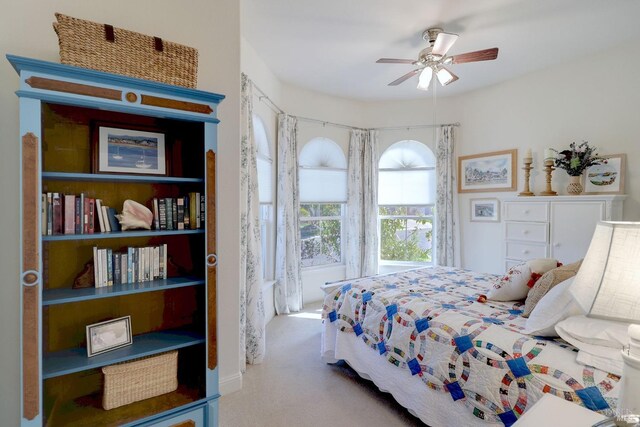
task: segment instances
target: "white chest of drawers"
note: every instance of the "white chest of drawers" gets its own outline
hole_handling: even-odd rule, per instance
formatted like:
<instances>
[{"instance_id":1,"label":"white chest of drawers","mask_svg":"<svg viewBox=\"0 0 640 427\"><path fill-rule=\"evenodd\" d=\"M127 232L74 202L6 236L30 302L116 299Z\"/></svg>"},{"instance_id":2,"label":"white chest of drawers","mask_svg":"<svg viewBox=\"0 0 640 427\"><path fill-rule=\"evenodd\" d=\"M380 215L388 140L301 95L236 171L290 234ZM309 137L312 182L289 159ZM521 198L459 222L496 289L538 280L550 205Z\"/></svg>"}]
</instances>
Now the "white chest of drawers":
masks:
<instances>
[{"instance_id":1,"label":"white chest of drawers","mask_svg":"<svg viewBox=\"0 0 640 427\"><path fill-rule=\"evenodd\" d=\"M504 260L506 269L525 260L546 257L554 258L566 264L574 262L584 257L589 246L593 232L598 221L607 220L621 220L624 196L618 195L587 195L582 196L528 197L503 199L504 241Z\"/></svg>"}]
</instances>

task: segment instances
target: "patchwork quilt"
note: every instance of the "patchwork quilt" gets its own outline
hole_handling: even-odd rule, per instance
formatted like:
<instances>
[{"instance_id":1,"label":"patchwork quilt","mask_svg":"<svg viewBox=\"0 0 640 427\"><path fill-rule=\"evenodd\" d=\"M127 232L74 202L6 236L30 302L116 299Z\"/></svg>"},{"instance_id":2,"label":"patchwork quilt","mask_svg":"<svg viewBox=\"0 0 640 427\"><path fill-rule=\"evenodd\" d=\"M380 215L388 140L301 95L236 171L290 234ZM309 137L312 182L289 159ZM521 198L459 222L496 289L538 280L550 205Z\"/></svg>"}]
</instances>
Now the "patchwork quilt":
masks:
<instances>
[{"instance_id":1,"label":"patchwork quilt","mask_svg":"<svg viewBox=\"0 0 640 427\"><path fill-rule=\"evenodd\" d=\"M613 415L617 400L619 376L579 364L575 360L577 350L562 341L522 334L526 319L521 317L522 303L488 301L483 298L497 276L450 268L437 267L413 270L397 273L351 280L325 285L326 294L323 310L324 327L333 327L344 333L352 334L364 343L362 351L374 352L382 359L400 369L410 372L412 378L435 393L448 395L455 408L469 412L478 420L510 426L546 392L607 415Z\"/></svg>"}]
</instances>

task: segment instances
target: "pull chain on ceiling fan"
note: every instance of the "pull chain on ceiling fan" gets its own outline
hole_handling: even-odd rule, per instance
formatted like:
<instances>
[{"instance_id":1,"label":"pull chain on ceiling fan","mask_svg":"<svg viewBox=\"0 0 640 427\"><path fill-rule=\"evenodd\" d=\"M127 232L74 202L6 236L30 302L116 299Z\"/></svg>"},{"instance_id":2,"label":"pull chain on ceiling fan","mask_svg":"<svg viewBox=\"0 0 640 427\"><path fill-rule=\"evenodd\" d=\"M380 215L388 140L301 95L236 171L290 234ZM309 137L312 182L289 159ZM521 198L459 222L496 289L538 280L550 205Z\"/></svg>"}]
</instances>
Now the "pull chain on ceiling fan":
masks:
<instances>
[{"instance_id":1,"label":"pull chain on ceiling fan","mask_svg":"<svg viewBox=\"0 0 640 427\"><path fill-rule=\"evenodd\" d=\"M418 60L387 58L381 58L375 62L380 63L411 64L418 67L390 83L389 86L396 86L416 75L420 74L417 88L423 90L428 90L429 86L434 74L435 74L442 87L458 80L458 77L445 66L446 65L491 60L497 59L498 53L498 48L494 48L470 52L451 56L447 56L447 53L459 37L458 35L444 32L441 28L429 28L423 32L422 38L429 43L428 47L419 52Z\"/></svg>"}]
</instances>

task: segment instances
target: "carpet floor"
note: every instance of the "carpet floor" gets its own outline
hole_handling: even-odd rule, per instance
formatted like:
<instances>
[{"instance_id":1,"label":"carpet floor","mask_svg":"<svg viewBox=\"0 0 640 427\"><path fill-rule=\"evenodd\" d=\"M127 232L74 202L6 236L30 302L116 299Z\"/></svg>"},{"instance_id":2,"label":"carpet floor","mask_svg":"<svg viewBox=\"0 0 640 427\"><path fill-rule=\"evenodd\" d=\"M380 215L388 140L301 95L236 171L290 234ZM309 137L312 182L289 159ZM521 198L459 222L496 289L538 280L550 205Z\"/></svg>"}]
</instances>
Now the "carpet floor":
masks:
<instances>
[{"instance_id":1,"label":"carpet floor","mask_svg":"<svg viewBox=\"0 0 640 427\"><path fill-rule=\"evenodd\" d=\"M373 383L363 379L344 362L333 365L324 363L320 357L321 319L321 303L307 305L304 311L290 315L276 316L267 326L267 350L265 360L261 365L249 365L243 377L243 387L240 391L224 396L220 399L219 427L274 427L278 426L313 427L331 427L425 426L395 401L389 394L379 391Z\"/></svg>"}]
</instances>

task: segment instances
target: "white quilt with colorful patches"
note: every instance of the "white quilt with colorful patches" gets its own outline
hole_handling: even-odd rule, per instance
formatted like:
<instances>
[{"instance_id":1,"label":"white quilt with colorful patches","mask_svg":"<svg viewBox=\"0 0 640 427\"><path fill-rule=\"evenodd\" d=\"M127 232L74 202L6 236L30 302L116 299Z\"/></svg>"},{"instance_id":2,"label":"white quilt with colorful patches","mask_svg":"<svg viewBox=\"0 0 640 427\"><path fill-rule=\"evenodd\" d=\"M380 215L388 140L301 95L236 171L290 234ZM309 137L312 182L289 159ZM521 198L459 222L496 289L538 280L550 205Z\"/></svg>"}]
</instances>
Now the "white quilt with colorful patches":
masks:
<instances>
[{"instance_id":1,"label":"white quilt with colorful patches","mask_svg":"<svg viewBox=\"0 0 640 427\"><path fill-rule=\"evenodd\" d=\"M437 267L413 270L328 284L323 287L326 293L323 310L323 358L328 362L344 359L363 375L370 378L383 390L390 391L399 402L432 427L466 425L511 425L546 392L604 414L612 414L616 405L620 377L576 362L576 350L565 342L522 334L526 320L520 316L522 303L480 302L497 276L450 268Z\"/></svg>"}]
</instances>

